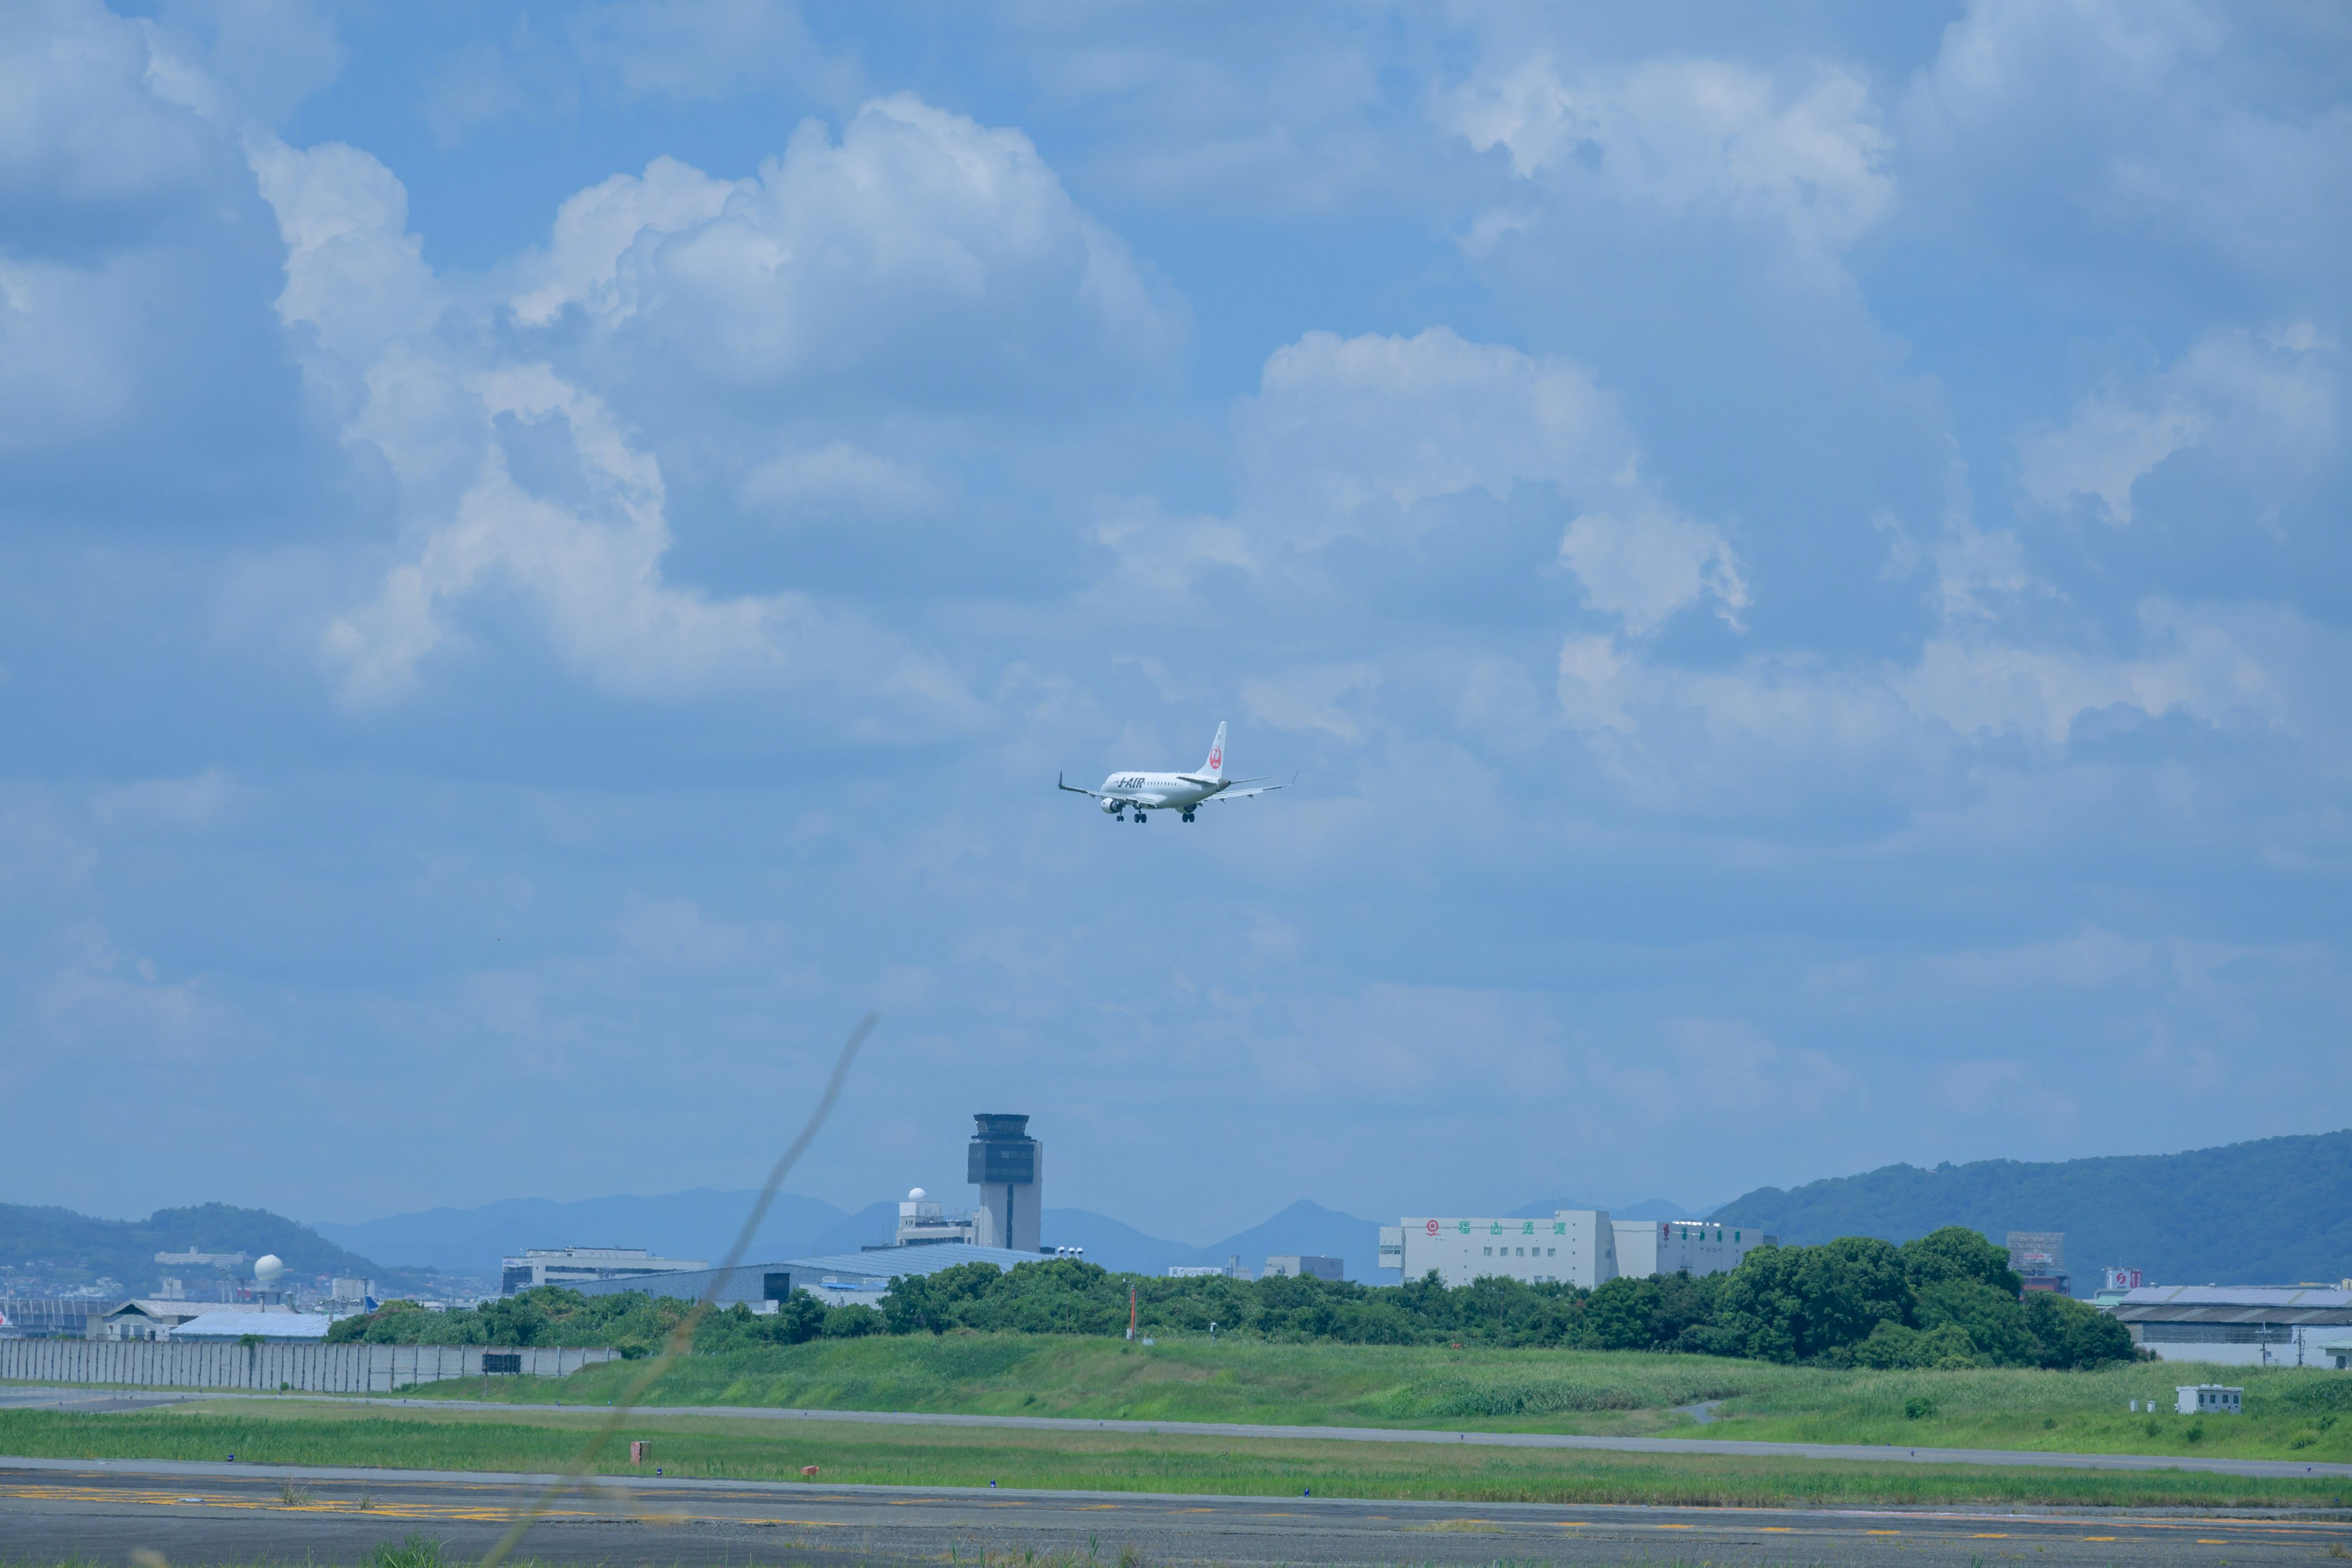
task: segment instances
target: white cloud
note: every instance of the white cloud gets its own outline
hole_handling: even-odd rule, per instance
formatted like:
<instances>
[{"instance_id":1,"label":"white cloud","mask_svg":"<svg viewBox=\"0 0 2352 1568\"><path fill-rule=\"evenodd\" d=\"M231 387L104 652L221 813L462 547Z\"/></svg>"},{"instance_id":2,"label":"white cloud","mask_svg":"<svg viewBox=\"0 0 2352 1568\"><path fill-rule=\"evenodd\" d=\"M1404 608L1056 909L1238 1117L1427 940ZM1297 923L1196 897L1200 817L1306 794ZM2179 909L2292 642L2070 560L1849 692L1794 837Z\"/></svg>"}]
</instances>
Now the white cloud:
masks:
<instances>
[{"instance_id":1,"label":"white cloud","mask_svg":"<svg viewBox=\"0 0 2352 1568\"><path fill-rule=\"evenodd\" d=\"M1432 327L1414 336L1308 334L1268 357L1257 397L1243 412L1239 438L1247 481L1242 511L1255 527L1311 545L1344 534L1391 544L1412 539L1438 520L1420 503L1477 489L1507 501L1523 486L1547 487L1568 505L1589 508L1566 525L1559 556L1579 577L1593 607L1621 618L1634 636L1648 635L1678 611L1708 596L1735 627L1748 595L1735 552L1717 528L1676 514L1642 477L1640 451L1611 395L1580 365L1499 344L1468 342L1445 327Z\"/></svg>"},{"instance_id":2,"label":"white cloud","mask_svg":"<svg viewBox=\"0 0 2352 1568\"><path fill-rule=\"evenodd\" d=\"M2031 434L2021 442L2021 482L2029 498L2046 508L2063 509L2079 496L2096 500L2108 521L2120 525L2133 521L2135 486L2172 455L2197 447L2215 448L2241 475L2273 495L2333 447L2338 426L2334 343L2306 321L2263 339L2231 329L2210 331L2168 368L2129 382L2116 380L2084 399L2065 428Z\"/></svg>"},{"instance_id":3,"label":"white cloud","mask_svg":"<svg viewBox=\"0 0 2352 1568\"><path fill-rule=\"evenodd\" d=\"M718 216L739 184L713 178L665 154L651 161L642 176L617 174L563 201L558 211L549 248L528 257L519 268L523 284L510 303L517 319L528 325L547 325L569 304L583 305L592 315L608 320L625 313L635 304L620 298L618 270L620 257L643 240L684 230Z\"/></svg>"},{"instance_id":4,"label":"white cloud","mask_svg":"<svg viewBox=\"0 0 2352 1568\"><path fill-rule=\"evenodd\" d=\"M681 164L665 172L677 228L667 233L646 208L648 192L608 181L604 195L572 209L580 233L554 252L559 277L600 280L607 255L618 256L606 320L613 329L644 336L646 353L677 353L710 383L735 389L775 387L825 378L845 385L882 379L914 401L1001 406L1009 391L1065 396L1162 370L1181 332L1179 319L1159 302L1122 242L1078 208L1028 139L898 94L865 104L834 142L821 123L803 122L785 149L698 222L685 216L718 192ZM554 293L528 295L534 313L572 296L560 282ZM615 251L634 215L638 227Z\"/></svg>"},{"instance_id":5,"label":"white cloud","mask_svg":"<svg viewBox=\"0 0 2352 1568\"><path fill-rule=\"evenodd\" d=\"M1363 737L1363 717L1342 704L1350 694L1380 685L1379 672L1370 664L1350 663L1291 668L1275 676L1251 678L1242 684L1242 700L1248 714L1256 721L1284 730L1320 730L1351 744Z\"/></svg>"},{"instance_id":6,"label":"white cloud","mask_svg":"<svg viewBox=\"0 0 2352 1568\"><path fill-rule=\"evenodd\" d=\"M1560 189L1646 207L1764 217L1808 249L1840 249L1878 222L1893 202L1895 184L1886 167L1892 148L1866 84L1845 71L1823 65L1798 89L1746 66L1719 60L1672 58L1599 68L1570 77L1547 52L1502 58L1499 51L1441 102L1444 122L1479 151L1505 150L1515 175ZM1481 219L1472 232L1490 248L1496 233L1517 221L1507 212Z\"/></svg>"},{"instance_id":7,"label":"white cloud","mask_svg":"<svg viewBox=\"0 0 2352 1568\"><path fill-rule=\"evenodd\" d=\"M205 183L215 155L211 138L184 107L153 90L151 36L135 22L116 16L94 0L0 6L0 235L13 248L95 229L113 238L143 229L159 213L178 207Z\"/></svg>"},{"instance_id":8,"label":"white cloud","mask_svg":"<svg viewBox=\"0 0 2352 1568\"><path fill-rule=\"evenodd\" d=\"M1273 353L1263 369L1259 394L1244 413L1240 442L1255 505L1295 512L1291 527L1312 537L1334 531L1363 531L1355 520L1376 513L1401 518L1419 501L1478 488L1507 500L1518 481L1549 481L1582 493L1633 480L1639 459L1614 404L1584 369L1561 360L1535 358L1506 345L1468 342L1441 325L1410 338L1370 334L1347 339L1317 331Z\"/></svg>"},{"instance_id":9,"label":"white cloud","mask_svg":"<svg viewBox=\"0 0 2352 1568\"><path fill-rule=\"evenodd\" d=\"M1747 589L1729 543L1714 528L1666 513L1630 521L1604 513L1588 513L1574 520L1561 542L1560 555L1583 583L1588 601L1596 608L1621 617L1628 633L1638 637L1655 629L1677 611L1707 596L1717 601L1721 618L1739 630L1739 613L1749 602Z\"/></svg>"},{"instance_id":10,"label":"white cloud","mask_svg":"<svg viewBox=\"0 0 2352 1568\"><path fill-rule=\"evenodd\" d=\"M376 702L400 697L413 685L420 661L452 637L448 613L457 602L495 583L520 589L539 611L546 635L572 665L608 689L639 697L804 684L830 676L938 721L966 718L971 706L950 674L908 656L854 616L826 610L802 594L719 598L665 583L660 563L670 543L658 465L631 446L603 404L537 365L484 371L467 379L485 419L504 437L489 445L449 524L433 530L414 559L392 570L376 599L331 626L325 647L344 671L344 693L354 702ZM514 458L524 441L554 496L518 479Z\"/></svg>"},{"instance_id":11,"label":"white cloud","mask_svg":"<svg viewBox=\"0 0 2352 1568\"><path fill-rule=\"evenodd\" d=\"M2110 309L2119 299L2157 300L2192 312L2224 276L2282 312L2344 306L2347 212L2352 212L2352 110L2324 77L2343 45L2339 21L2326 8L2226 8L2181 0L1976 0L1945 31L1935 62L1911 82L1900 116L1916 210L1970 249L2004 258L2035 279Z\"/></svg>"},{"instance_id":12,"label":"white cloud","mask_svg":"<svg viewBox=\"0 0 2352 1568\"><path fill-rule=\"evenodd\" d=\"M492 587L519 593L552 646L574 668L609 689L637 696L822 685L882 700L856 724L887 731L899 714L927 724L963 722L972 707L955 678L849 615L827 610L802 594L718 597L666 582L661 565L671 543L662 474L601 400L540 364L470 360L429 335L448 301L406 229L405 191L376 160L335 143L301 152L267 142L252 156L288 245L288 282L278 308L289 324L307 327L354 376L346 435L379 449L399 480L411 541L372 600L331 619L321 642L349 702L394 701L414 688L422 662L457 638L456 607ZM651 184L674 191L676 171L655 171ZM593 268L574 268L570 279L594 286Z\"/></svg>"},{"instance_id":13,"label":"white cloud","mask_svg":"<svg viewBox=\"0 0 2352 1568\"><path fill-rule=\"evenodd\" d=\"M287 251L287 282L277 306L286 322L312 328L323 346L352 366L365 368L395 341L426 332L446 305L441 289L423 258L421 237L406 232L407 195L395 175L373 156L339 142L298 151L272 139L255 142L249 152L262 194L275 210Z\"/></svg>"},{"instance_id":14,"label":"white cloud","mask_svg":"<svg viewBox=\"0 0 2352 1568\"><path fill-rule=\"evenodd\" d=\"M1979 632L1931 637L1913 662L1841 669L1806 654L1759 654L1724 668L1685 669L1652 664L1637 649L1608 637L1570 637L1561 645L1557 691L1564 721L1593 741L1625 788L1654 806L1688 804L1718 790L1760 801L1774 778L1791 787L1840 776L1878 775L1877 790L1901 793L1919 769L1933 768L1950 747L2013 738L2051 749L2066 745L2084 716L2110 707L2133 710L2151 718L2175 713L2215 727L2243 720L2273 728L2294 722L2290 702L2256 656L2224 626L2170 605L2151 602L2141 612L2141 651L2136 658L2011 644Z\"/></svg>"},{"instance_id":15,"label":"white cloud","mask_svg":"<svg viewBox=\"0 0 2352 1568\"><path fill-rule=\"evenodd\" d=\"M804 510L848 510L873 516L913 516L938 512L947 501L946 491L916 468L880 456L842 440L818 447L784 451L759 465L746 476L740 491L744 505L790 515Z\"/></svg>"}]
</instances>

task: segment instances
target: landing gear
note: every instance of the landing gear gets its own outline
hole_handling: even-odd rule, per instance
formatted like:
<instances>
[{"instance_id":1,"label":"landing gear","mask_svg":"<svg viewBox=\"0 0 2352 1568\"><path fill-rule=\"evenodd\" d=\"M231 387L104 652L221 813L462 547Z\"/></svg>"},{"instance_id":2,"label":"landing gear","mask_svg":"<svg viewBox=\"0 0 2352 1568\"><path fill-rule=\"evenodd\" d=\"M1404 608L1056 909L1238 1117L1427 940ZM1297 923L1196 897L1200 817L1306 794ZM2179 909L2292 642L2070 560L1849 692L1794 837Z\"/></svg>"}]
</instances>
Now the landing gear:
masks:
<instances>
[{"instance_id":1,"label":"landing gear","mask_svg":"<svg viewBox=\"0 0 2352 1568\"><path fill-rule=\"evenodd\" d=\"M1194 816L1192 812L1188 810L1181 814L1181 820L1188 824L1194 822Z\"/></svg>"},{"instance_id":2,"label":"landing gear","mask_svg":"<svg viewBox=\"0 0 2352 1568\"><path fill-rule=\"evenodd\" d=\"M1139 809L1134 814L1134 820L1137 825L1142 825L1146 819L1146 816L1144 812Z\"/></svg>"}]
</instances>

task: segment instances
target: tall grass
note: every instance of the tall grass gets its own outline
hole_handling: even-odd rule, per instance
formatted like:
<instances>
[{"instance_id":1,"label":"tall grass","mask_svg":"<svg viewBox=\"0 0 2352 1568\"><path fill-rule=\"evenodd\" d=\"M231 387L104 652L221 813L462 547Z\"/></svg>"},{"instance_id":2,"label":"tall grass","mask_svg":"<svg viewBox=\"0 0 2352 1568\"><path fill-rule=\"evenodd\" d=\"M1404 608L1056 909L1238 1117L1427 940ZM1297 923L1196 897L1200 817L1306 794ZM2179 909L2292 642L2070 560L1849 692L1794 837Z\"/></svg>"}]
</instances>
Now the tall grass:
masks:
<instances>
[{"instance_id":1,"label":"tall grass","mask_svg":"<svg viewBox=\"0 0 2352 1568\"><path fill-rule=\"evenodd\" d=\"M2352 1462L2352 1374L2315 1369L2211 1369L2177 1363L2131 1363L2087 1373L2000 1369L1871 1372L1633 1352L1176 1342L1148 1348L1091 1339L970 1333L824 1342L688 1360L652 1392L651 1404L1005 1414L1310 1426L1366 1425L1645 1434L1696 1431L1676 1407L1718 1401L1707 1435L1764 1439L2123 1452L2219 1452L2235 1456ZM563 1380L514 1380L484 1394L480 1383L440 1385L427 1392L467 1399L601 1404L626 1372L602 1365ZM2197 1424L2168 1415L2176 1384L2216 1379L2246 1387L2246 1415Z\"/></svg>"},{"instance_id":2,"label":"tall grass","mask_svg":"<svg viewBox=\"0 0 2352 1568\"><path fill-rule=\"evenodd\" d=\"M656 1386L652 1403L1335 1425L1402 1425L1658 1409L1819 1380L1819 1373L1760 1363L1580 1352L1181 1342L1145 1348L1114 1341L1011 1334L953 1333L827 1342L689 1359ZM628 1374L608 1363L561 1380L513 1379L484 1394L478 1384L437 1385L418 1392L521 1402L600 1403Z\"/></svg>"},{"instance_id":3,"label":"tall grass","mask_svg":"<svg viewBox=\"0 0 2352 1568\"><path fill-rule=\"evenodd\" d=\"M626 1436L649 1437L668 1476L798 1481L803 1465L819 1465L821 1484L858 1483L1295 1496L1305 1486L1324 1496L1465 1500L1763 1506L1824 1504L1982 1503L2149 1507L2352 1507L2352 1482L2327 1478L2242 1478L2186 1471L2133 1472L1514 1449L1445 1444L1373 1444L1060 1430L918 1427L633 1416ZM577 1452L583 1415L529 1419L485 1411L307 1416L276 1406L246 1415L196 1410L91 1415L44 1411L0 1411L0 1452L75 1458L219 1459L233 1450L241 1463L539 1472L552 1469ZM604 1473L631 1474L625 1457L599 1463Z\"/></svg>"}]
</instances>

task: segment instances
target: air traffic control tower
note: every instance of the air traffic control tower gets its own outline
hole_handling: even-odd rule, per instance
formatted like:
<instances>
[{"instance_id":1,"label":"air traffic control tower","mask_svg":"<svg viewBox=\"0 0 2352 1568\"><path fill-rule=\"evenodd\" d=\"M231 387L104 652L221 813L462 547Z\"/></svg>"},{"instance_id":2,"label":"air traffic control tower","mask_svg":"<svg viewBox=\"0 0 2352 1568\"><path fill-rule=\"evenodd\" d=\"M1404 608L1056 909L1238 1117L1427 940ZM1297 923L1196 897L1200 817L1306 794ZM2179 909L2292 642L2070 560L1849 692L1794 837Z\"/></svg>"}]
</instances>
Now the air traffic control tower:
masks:
<instances>
[{"instance_id":1,"label":"air traffic control tower","mask_svg":"<svg viewBox=\"0 0 2352 1568\"><path fill-rule=\"evenodd\" d=\"M1041 1247L1043 1145L1025 1134L1027 1114L975 1114L976 1132L969 1144L968 1180L980 1189L979 1244L1035 1253Z\"/></svg>"}]
</instances>

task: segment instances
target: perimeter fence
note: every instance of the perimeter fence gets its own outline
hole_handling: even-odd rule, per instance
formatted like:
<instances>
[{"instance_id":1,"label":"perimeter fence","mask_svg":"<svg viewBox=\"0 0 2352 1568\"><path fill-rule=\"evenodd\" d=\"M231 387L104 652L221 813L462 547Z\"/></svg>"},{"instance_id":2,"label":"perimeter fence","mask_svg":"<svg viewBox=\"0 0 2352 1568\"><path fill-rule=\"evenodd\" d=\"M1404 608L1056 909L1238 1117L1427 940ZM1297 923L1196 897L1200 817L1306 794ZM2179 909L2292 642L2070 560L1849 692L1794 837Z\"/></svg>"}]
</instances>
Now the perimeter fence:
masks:
<instances>
[{"instance_id":1,"label":"perimeter fence","mask_svg":"<svg viewBox=\"0 0 2352 1568\"><path fill-rule=\"evenodd\" d=\"M566 1375L590 1364L618 1358L617 1351L601 1348L324 1344L26 1340L0 1340L0 1382L250 1389L338 1393L386 1392L439 1380L500 1374Z\"/></svg>"}]
</instances>

